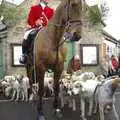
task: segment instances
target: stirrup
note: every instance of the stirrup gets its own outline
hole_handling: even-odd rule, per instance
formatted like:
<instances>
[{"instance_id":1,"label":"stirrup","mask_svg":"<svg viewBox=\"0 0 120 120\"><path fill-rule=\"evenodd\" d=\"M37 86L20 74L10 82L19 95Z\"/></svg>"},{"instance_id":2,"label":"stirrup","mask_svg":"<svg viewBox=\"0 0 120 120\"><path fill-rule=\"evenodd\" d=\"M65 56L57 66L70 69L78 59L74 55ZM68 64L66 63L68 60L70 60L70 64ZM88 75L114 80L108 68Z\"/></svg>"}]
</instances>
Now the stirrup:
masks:
<instances>
[{"instance_id":1,"label":"stirrup","mask_svg":"<svg viewBox=\"0 0 120 120\"><path fill-rule=\"evenodd\" d=\"M19 61L21 64L25 64L27 60L27 55L24 54L20 57Z\"/></svg>"}]
</instances>

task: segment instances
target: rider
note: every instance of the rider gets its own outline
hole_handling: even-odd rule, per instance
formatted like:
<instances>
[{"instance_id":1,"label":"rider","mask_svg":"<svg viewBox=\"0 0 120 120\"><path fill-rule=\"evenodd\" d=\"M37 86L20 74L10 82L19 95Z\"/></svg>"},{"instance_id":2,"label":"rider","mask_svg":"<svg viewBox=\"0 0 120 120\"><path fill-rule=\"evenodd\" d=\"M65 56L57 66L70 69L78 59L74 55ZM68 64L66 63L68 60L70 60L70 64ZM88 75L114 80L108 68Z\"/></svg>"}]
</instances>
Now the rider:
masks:
<instances>
[{"instance_id":1,"label":"rider","mask_svg":"<svg viewBox=\"0 0 120 120\"><path fill-rule=\"evenodd\" d=\"M26 62L27 50L27 49L29 45L28 43L29 43L28 37L31 32L39 28L40 29L44 28L48 23L48 22L52 17L54 13L54 10L47 5L48 4L48 0L39 0L39 4L37 5L32 6L28 15L27 22L27 30L24 35L24 39L22 45L22 55L20 59L20 63L24 64Z\"/></svg>"}]
</instances>

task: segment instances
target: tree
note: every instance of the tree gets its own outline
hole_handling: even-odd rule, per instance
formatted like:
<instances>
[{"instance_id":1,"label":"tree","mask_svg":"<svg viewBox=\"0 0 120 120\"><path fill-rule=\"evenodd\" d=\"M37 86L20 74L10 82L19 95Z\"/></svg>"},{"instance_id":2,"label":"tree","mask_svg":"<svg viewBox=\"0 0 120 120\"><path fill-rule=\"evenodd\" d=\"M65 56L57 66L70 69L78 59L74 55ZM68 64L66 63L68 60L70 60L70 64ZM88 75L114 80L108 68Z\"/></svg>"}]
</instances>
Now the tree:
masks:
<instances>
[{"instance_id":1,"label":"tree","mask_svg":"<svg viewBox=\"0 0 120 120\"><path fill-rule=\"evenodd\" d=\"M0 16L4 16L5 21L9 27L10 27L16 24L19 20L23 19L23 18L22 14L21 16L17 8L17 6L9 5L8 5L3 1L0 6Z\"/></svg>"},{"instance_id":2,"label":"tree","mask_svg":"<svg viewBox=\"0 0 120 120\"><path fill-rule=\"evenodd\" d=\"M109 8L107 6L106 2L102 2L100 6L100 8L102 15L103 20L106 19L107 15L108 17Z\"/></svg>"},{"instance_id":3,"label":"tree","mask_svg":"<svg viewBox=\"0 0 120 120\"><path fill-rule=\"evenodd\" d=\"M88 10L88 14L90 22L94 25L98 23L100 23L104 24L103 20L104 22L104 20L107 16L109 9L106 4L105 1L103 4L102 2L99 9L98 5L95 5L90 7L87 5Z\"/></svg>"}]
</instances>

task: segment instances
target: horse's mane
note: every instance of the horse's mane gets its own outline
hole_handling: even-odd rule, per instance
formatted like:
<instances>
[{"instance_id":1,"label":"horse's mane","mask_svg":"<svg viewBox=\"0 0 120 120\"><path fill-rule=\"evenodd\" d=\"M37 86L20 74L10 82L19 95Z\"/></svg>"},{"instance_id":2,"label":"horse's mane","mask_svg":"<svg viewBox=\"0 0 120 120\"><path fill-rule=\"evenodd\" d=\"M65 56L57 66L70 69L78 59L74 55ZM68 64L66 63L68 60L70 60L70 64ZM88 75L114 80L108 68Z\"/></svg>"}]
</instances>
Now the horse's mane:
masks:
<instances>
[{"instance_id":1,"label":"horse's mane","mask_svg":"<svg viewBox=\"0 0 120 120\"><path fill-rule=\"evenodd\" d=\"M61 36L64 32L64 28L65 27L61 26L62 22L62 16L65 11L64 12L65 8L65 7L67 0L63 1L58 5L58 6L55 11L54 15L49 22L48 25L45 30L49 32L50 33L50 37L53 41L54 43L58 41L55 41L59 39L60 41L61 37L60 39Z\"/></svg>"}]
</instances>

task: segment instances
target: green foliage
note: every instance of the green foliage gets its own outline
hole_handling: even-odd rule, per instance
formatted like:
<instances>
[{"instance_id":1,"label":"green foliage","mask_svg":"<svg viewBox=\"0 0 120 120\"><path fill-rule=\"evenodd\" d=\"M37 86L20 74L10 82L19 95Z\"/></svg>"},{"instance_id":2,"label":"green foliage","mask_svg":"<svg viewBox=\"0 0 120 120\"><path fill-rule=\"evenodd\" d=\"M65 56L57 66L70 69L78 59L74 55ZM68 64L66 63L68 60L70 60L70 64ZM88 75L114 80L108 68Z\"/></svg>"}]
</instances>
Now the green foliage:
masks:
<instances>
[{"instance_id":1,"label":"green foliage","mask_svg":"<svg viewBox=\"0 0 120 120\"><path fill-rule=\"evenodd\" d=\"M108 9L106 2L102 2L104 3L101 3L100 7L101 9L102 17L104 20L107 16L109 11L109 7Z\"/></svg>"},{"instance_id":2,"label":"green foliage","mask_svg":"<svg viewBox=\"0 0 120 120\"><path fill-rule=\"evenodd\" d=\"M98 23L100 23L104 24L103 21L106 17L108 13L109 9L106 5L106 3L102 3L100 6L100 8L98 8L98 5L93 5L95 6L87 7L89 8L88 11L88 15L91 23L94 25Z\"/></svg>"},{"instance_id":3,"label":"green foliage","mask_svg":"<svg viewBox=\"0 0 120 120\"><path fill-rule=\"evenodd\" d=\"M26 16L24 14L20 13L20 9L19 11L16 6L10 6L9 4L9 6L4 3L3 2L0 6L0 16L4 16L4 18L7 24L8 22L9 26L15 25L18 21L24 18ZM23 9L22 11L24 11Z\"/></svg>"},{"instance_id":4,"label":"green foliage","mask_svg":"<svg viewBox=\"0 0 120 120\"><path fill-rule=\"evenodd\" d=\"M88 14L89 16L90 22L94 25L98 23L101 23L102 19L102 15L97 5L95 5L90 7L89 8Z\"/></svg>"}]
</instances>

